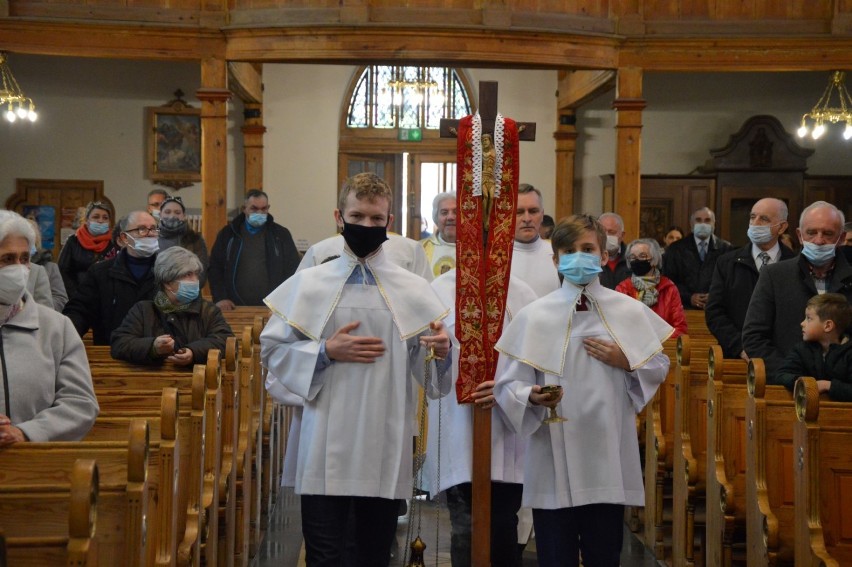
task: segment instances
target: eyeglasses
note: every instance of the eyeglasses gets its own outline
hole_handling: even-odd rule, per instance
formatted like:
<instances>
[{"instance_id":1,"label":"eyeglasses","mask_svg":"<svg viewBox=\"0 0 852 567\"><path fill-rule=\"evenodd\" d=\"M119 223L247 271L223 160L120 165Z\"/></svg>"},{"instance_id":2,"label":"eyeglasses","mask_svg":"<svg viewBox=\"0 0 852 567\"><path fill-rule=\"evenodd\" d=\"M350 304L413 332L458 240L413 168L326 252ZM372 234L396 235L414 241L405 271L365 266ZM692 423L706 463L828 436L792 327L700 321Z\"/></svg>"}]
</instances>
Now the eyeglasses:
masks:
<instances>
[{"instance_id":1,"label":"eyeglasses","mask_svg":"<svg viewBox=\"0 0 852 567\"><path fill-rule=\"evenodd\" d=\"M147 227L138 227L133 229L129 229L125 231L126 233L135 234L141 237L150 236L157 236L159 233L159 229L155 227L151 228Z\"/></svg>"},{"instance_id":2,"label":"eyeglasses","mask_svg":"<svg viewBox=\"0 0 852 567\"><path fill-rule=\"evenodd\" d=\"M636 261L649 261L652 259L649 255L643 254L641 254L637 256L630 255L632 256L628 256L627 260L631 262Z\"/></svg>"}]
</instances>

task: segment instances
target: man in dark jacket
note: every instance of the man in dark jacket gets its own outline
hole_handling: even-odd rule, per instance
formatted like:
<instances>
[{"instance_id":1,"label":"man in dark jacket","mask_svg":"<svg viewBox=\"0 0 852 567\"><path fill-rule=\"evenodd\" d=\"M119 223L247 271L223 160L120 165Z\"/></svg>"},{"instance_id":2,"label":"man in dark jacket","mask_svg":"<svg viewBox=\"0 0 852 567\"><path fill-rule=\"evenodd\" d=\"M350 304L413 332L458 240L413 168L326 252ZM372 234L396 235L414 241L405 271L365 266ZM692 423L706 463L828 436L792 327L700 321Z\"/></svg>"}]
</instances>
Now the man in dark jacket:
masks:
<instances>
[{"instance_id":1,"label":"man in dark jacket","mask_svg":"<svg viewBox=\"0 0 852 567\"><path fill-rule=\"evenodd\" d=\"M804 249L798 256L762 269L747 312L743 328L743 347L748 356L763 358L767 369L767 382L774 383L775 375L786 353L790 352L802 339L800 325L807 302L812 296L826 291L843 294L848 300L852 297L852 268L843 254L836 254L837 245L843 242L843 214L833 205L823 201L818 201L805 208L800 218L800 225L797 232Z\"/></svg>"},{"instance_id":2,"label":"man in dark jacket","mask_svg":"<svg viewBox=\"0 0 852 567\"><path fill-rule=\"evenodd\" d=\"M300 258L289 229L275 223L269 212L268 194L258 190L251 190L246 195L242 213L220 231L211 250L209 270L209 281L214 302L223 310L232 310L238 305L263 305L263 299L296 271Z\"/></svg>"},{"instance_id":3,"label":"man in dark jacket","mask_svg":"<svg viewBox=\"0 0 852 567\"><path fill-rule=\"evenodd\" d=\"M615 289L618 284L630 277L631 273L626 264L624 236L625 231L622 216L612 212L607 212L600 215L599 220L607 233L607 250L609 257L608 263L603 266L603 272L599 275L601 284L610 289Z\"/></svg>"},{"instance_id":4,"label":"man in dark jacket","mask_svg":"<svg viewBox=\"0 0 852 567\"><path fill-rule=\"evenodd\" d=\"M92 265L85 275L77 289L62 312L70 318L81 337L91 328L95 345L109 345L111 332L120 325L132 306L142 300L152 299L156 291L152 270L158 250L158 234L157 223L151 215L143 211L134 211L121 221L121 233L119 238L123 249L115 258Z\"/></svg>"},{"instance_id":5,"label":"man in dark jacket","mask_svg":"<svg viewBox=\"0 0 852 567\"><path fill-rule=\"evenodd\" d=\"M764 266L794 257L794 252L779 242L779 236L786 231L788 211L785 202L772 198L760 199L751 209L748 233L750 243L740 249L729 251L717 260L709 292L709 297L705 312L707 326L722 347L725 358L746 358L742 343L742 330L751 295L757 282L760 271Z\"/></svg>"},{"instance_id":6,"label":"man in dark jacket","mask_svg":"<svg viewBox=\"0 0 852 567\"><path fill-rule=\"evenodd\" d=\"M712 210L706 207L694 211L692 216L693 232L669 246L665 254L663 265L664 275L671 279L677 285L684 309L704 309L708 300L711 281L717 259L732 248L730 243L717 237L713 234L715 226L715 216Z\"/></svg>"}]
</instances>

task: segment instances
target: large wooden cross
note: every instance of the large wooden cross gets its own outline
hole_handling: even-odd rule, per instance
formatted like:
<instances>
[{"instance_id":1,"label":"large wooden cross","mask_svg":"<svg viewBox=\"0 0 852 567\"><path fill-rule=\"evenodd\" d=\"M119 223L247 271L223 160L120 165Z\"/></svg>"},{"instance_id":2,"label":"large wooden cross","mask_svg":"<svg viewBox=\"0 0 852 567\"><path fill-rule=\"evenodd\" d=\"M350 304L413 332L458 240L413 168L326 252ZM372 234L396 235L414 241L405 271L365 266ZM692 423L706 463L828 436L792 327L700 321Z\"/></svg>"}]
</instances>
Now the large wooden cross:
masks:
<instances>
[{"instance_id":1,"label":"large wooden cross","mask_svg":"<svg viewBox=\"0 0 852 567\"><path fill-rule=\"evenodd\" d=\"M475 409L474 415L472 489L472 565L490 565L491 471L491 412ZM480 82L478 108L482 123L482 135L489 134L493 140L497 114L498 82ZM456 137L460 121L451 119L442 119L440 123L440 134L442 138ZM518 122L519 140L528 141L535 140L536 123L524 123ZM457 167L462 168L463 164L457 162ZM483 240L483 248L487 244ZM485 368L481 367L484 375Z\"/></svg>"}]
</instances>

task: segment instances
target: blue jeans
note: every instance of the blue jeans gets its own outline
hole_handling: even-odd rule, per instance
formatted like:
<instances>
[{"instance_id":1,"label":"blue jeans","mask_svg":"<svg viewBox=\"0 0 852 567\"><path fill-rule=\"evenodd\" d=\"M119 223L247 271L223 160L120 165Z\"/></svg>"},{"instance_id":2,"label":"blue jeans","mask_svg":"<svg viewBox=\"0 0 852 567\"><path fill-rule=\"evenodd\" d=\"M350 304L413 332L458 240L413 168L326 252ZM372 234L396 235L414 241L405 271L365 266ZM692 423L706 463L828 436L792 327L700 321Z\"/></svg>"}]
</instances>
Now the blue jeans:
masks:
<instances>
[{"instance_id":1,"label":"blue jeans","mask_svg":"<svg viewBox=\"0 0 852 567\"><path fill-rule=\"evenodd\" d=\"M533 515L538 563L540 567L579 567L581 553L584 567L619 567L623 538L623 524L624 506L619 504L591 504L583 506L551 510L541 509L533 509Z\"/></svg>"}]
</instances>

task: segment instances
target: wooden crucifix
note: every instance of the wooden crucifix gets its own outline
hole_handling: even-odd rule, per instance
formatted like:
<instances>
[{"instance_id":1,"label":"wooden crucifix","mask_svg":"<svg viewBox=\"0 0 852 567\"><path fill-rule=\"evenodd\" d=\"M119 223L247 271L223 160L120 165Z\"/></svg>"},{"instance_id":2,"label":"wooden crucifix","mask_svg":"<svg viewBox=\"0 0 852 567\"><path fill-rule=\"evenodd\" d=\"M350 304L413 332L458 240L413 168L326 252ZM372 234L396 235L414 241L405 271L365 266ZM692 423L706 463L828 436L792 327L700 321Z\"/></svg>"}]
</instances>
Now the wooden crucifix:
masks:
<instances>
[{"instance_id":1,"label":"wooden crucifix","mask_svg":"<svg viewBox=\"0 0 852 567\"><path fill-rule=\"evenodd\" d=\"M535 123L518 123L497 114L498 83L494 82L479 82L479 114L458 120L442 119L440 123L440 137L457 137L457 226L456 331L462 346L459 363L459 381L456 386L459 403L471 403L469 396L477 384L494 379L497 355L494 346L499 338L504 318L513 245L518 184L518 142L535 140ZM491 471L491 411L474 409L472 490L472 565L490 565Z\"/></svg>"}]
</instances>

